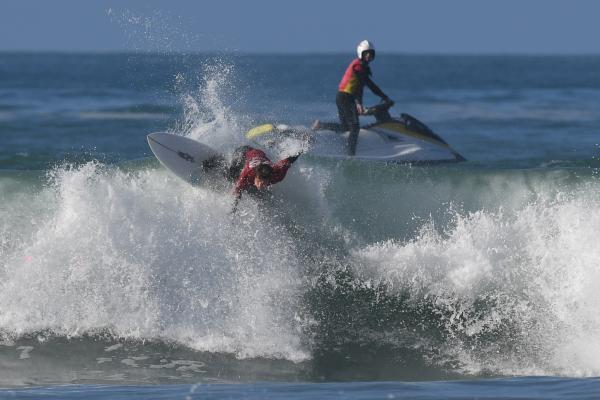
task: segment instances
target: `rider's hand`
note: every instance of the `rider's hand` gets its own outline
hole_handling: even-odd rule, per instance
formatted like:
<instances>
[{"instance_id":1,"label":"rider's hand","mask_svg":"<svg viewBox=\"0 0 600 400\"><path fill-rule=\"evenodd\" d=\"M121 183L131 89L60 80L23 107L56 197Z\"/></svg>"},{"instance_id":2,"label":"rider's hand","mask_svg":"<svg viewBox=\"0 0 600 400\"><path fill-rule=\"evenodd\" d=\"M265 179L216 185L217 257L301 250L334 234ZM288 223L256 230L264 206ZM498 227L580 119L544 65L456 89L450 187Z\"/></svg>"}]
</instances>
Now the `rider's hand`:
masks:
<instances>
[{"instance_id":1,"label":"rider's hand","mask_svg":"<svg viewBox=\"0 0 600 400\"><path fill-rule=\"evenodd\" d=\"M357 103L356 105L357 111L359 115L363 115L365 111L365 109L362 104Z\"/></svg>"}]
</instances>

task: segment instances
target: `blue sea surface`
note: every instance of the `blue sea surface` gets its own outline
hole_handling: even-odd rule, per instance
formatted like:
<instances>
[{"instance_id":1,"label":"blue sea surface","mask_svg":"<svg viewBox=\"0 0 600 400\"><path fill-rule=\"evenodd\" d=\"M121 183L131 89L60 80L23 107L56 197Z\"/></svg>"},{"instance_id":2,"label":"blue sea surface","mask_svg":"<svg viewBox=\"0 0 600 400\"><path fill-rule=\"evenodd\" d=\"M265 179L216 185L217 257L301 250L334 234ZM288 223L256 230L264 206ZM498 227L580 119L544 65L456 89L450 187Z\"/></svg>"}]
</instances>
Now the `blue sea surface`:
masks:
<instances>
[{"instance_id":1,"label":"blue sea surface","mask_svg":"<svg viewBox=\"0 0 600 400\"><path fill-rule=\"evenodd\" d=\"M472 381L422 382L370 382L338 383L290 383L217 384L138 386L106 386L80 385L61 387L46 387L0 391L2 398L39 399L81 399L83 394L88 399L143 399L147 400L176 399L264 399L346 399L350 400L395 399L433 400L440 399L458 400L497 399L513 400L526 399L570 399L577 400L597 398L598 379L581 380L548 378L513 378L511 379L492 379Z\"/></svg>"},{"instance_id":2,"label":"blue sea surface","mask_svg":"<svg viewBox=\"0 0 600 400\"><path fill-rule=\"evenodd\" d=\"M245 196L233 216L231 192L186 184L165 170L151 154L145 135L164 130L204 142L227 155L244 143L246 130L266 122L308 127L315 120L336 121L336 86L352 56L343 54L149 54L0 53L0 398L127 399L215 398L382 399L592 399L600 397L600 293L600 248L596 237L600 227L600 56L432 55L379 54L372 66L374 80L396 103L391 115L407 113L420 119L468 161L427 166L301 157L265 202ZM365 105L379 100L367 92Z\"/></svg>"}]
</instances>

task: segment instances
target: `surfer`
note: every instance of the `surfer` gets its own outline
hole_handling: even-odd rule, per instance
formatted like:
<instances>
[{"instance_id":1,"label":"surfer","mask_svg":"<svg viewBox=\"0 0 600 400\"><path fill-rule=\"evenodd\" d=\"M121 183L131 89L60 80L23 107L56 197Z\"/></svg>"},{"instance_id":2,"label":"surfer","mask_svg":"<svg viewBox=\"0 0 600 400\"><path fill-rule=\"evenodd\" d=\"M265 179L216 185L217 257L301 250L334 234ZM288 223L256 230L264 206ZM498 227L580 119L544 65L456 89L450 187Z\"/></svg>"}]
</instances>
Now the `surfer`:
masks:
<instances>
[{"instance_id":1,"label":"surfer","mask_svg":"<svg viewBox=\"0 0 600 400\"><path fill-rule=\"evenodd\" d=\"M284 179L289 168L299 157L300 153L296 155L285 158L273 164L263 151L249 146L241 146L234 151L232 162L227 172L228 179L235 182L234 191L235 199L231 213L235 213L239 201L243 192L258 193L271 185L279 182Z\"/></svg>"},{"instance_id":2,"label":"surfer","mask_svg":"<svg viewBox=\"0 0 600 400\"><path fill-rule=\"evenodd\" d=\"M358 136L360 130L359 119L359 115L363 115L365 111L363 104L363 89L366 85L376 95L380 97L386 103L392 102L370 78L372 74L368 64L375 59L375 49L372 42L363 39L357 46L357 58L352 61L347 68L338 87L338 91L336 99L340 124L322 123L318 120L313 123L312 130L323 129L329 129L341 132L350 131L347 146L347 153L352 156L355 156Z\"/></svg>"}]
</instances>

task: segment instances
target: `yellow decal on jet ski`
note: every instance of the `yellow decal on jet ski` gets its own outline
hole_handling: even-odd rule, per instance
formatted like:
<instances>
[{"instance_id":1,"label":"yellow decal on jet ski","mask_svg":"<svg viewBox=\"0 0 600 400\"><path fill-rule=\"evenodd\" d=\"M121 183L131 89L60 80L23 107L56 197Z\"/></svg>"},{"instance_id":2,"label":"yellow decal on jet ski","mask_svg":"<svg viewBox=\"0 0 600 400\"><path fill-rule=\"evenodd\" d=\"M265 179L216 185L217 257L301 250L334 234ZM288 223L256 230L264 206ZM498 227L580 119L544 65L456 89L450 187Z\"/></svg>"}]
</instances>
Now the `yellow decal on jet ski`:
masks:
<instances>
[{"instance_id":1,"label":"yellow decal on jet ski","mask_svg":"<svg viewBox=\"0 0 600 400\"><path fill-rule=\"evenodd\" d=\"M379 124L373 128L380 128L385 129L390 131L394 131L409 136L441 146L446 148L451 149L449 145L436 139L435 138L409 129L405 126L401 124L393 122L389 122L385 123Z\"/></svg>"},{"instance_id":2,"label":"yellow decal on jet ski","mask_svg":"<svg viewBox=\"0 0 600 400\"><path fill-rule=\"evenodd\" d=\"M264 124L255 127L249 130L245 135L247 139L253 139L259 136L269 133L276 132L277 128L272 124Z\"/></svg>"}]
</instances>

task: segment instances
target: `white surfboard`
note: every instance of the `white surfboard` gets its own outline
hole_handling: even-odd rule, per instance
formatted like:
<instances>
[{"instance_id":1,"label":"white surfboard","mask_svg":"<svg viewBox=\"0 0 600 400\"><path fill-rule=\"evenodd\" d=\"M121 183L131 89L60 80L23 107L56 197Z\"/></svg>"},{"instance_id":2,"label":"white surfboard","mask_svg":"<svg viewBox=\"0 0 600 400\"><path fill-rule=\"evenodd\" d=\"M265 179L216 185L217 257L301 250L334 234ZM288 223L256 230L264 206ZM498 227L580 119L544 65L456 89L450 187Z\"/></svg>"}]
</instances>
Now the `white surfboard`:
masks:
<instances>
[{"instance_id":1,"label":"white surfboard","mask_svg":"<svg viewBox=\"0 0 600 400\"><path fill-rule=\"evenodd\" d=\"M204 172L202 166L202 162L216 156L220 156L218 152L209 146L189 138L164 132L158 132L147 135L148 143L153 153L163 166L180 178L187 182L195 184L202 180Z\"/></svg>"}]
</instances>

